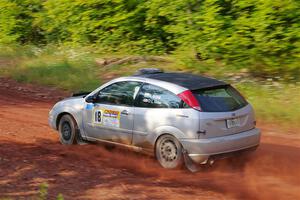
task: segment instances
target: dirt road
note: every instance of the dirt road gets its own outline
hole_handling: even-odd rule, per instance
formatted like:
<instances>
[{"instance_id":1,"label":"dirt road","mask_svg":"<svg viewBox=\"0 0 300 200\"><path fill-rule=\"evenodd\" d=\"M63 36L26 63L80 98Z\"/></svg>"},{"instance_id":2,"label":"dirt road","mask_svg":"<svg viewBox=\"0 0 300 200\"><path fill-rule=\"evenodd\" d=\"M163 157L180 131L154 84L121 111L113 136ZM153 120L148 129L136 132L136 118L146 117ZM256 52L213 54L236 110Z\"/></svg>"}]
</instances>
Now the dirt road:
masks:
<instances>
[{"instance_id":1,"label":"dirt road","mask_svg":"<svg viewBox=\"0 0 300 200\"><path fill-rule=\"evenodd\" d=\"M67 94L46 88L19 84L7 79L0 79L0 198L25 199L36 195L39 184L46 182L49 186L49 199L53 199L61 192L66 199L191 199L286 199L300 199L300 134L294 133L281 133L268 127L263 129L262 143L259 149L245 161L241 158L233 160L224 160L217 162L213 168L193 174L185 170L180 171L164 170L152 159L139 154L128 151L116 149L112 151L107 151L100 145L91 144L78 146L63 146L59 143L57 133L49 128L47 123L48 111L56 100Z\"/></svg>"}]
</instances>

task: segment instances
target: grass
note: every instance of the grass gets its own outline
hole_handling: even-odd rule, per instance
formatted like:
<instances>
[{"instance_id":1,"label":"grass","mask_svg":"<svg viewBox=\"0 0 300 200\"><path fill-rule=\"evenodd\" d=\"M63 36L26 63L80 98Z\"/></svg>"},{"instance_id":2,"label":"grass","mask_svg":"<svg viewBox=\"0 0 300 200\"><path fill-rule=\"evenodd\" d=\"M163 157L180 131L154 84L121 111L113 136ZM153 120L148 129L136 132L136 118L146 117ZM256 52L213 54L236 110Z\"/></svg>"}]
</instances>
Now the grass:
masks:
<instances>
[{"instance_id":1,"label":"grass","mask_svg":"<svg viewBox=\"0 0 300 200\"><path fill-rule=\"evenodd\" d=\"M36 195L32 197L27 199L38 200L45 200L49 199L48 192L49 187L47 183L43 183L39 185L39 188L37 192L38 192L37 195ZM63 194L59 193L56 198L56 200L64 200ZM0 198L0 200L13 200L13 198Z\"/></svg>"},{"instance_id":2,"label":"grass","mask_svg":"<svg viewBox=\"0 0 300 200\"><path fill-rule=\"evenodd\" d=\"M278 83L274 85L274 83L265 84L253 83L238 83L240 84L235 84L236 86L253 106L255 109L256 115L259 120L268 123L272 123L280 125L283 128L295 127L299 127L300 117L300 86L292 84L280 84Z\"/></svg>"},{"instance_id":3,"label":"grass","mask_svg":"<svg viewBox=\"0 0 300 200\"><path fill-rule=\"evenodd\" d=\"M98 86L101 82L99 77L96 71L97 67L93 58L83 55L74 55L70 52L66 53L61 49L57 51L48 48L44 49L27 48L23 47L18 51L15 50L1 51L0 59L4 60L8 58L15 61L8 64L8 66L2 66L0 61L0 73L4 76L12 77L13 78L20 82L26 82L39 84L43 85L54 86L58 88L73 91L91 90ZM6 65L5 61L2 65ZM17 53L20 51L24 53Z\"/></svg>"},{"instance_id":4,"label":"grass","mask_svg":"<svg viewBox=\"0 0 300 200\"><path fill-rule=\"evenodd\" d=\"M173 55L165 55L161 56L162 60L155 61L131 62L124 63L120 65L113 65L109 67L101 66L96 62L96 58L111 58L131 56L123 52L119 52L107 53L98 48L90 47L75 48L67 47L48 46L40 48L33 46L0 46L0 76L5 76L13 78L19 81L51 86L70 91L89 91L95 89L102 83L114 77L130 75L140 68L151 67L156 67L164 69L166 71L185 71L198 74L202 74L215 77L229 82L236 86L247 98L255 108L256 114L259 120L266 122L283 124L285 126L299 126L300 116L300 84L296 82L286 83L279 78L263 80L255 78L249 74L246 68L238 68L231 66L220 64L214 64L197 60L191 52L177 52Z\"/></svg>"},{"instance_id":5,"label":"grass","mask_svg":"<svg viewBox=\"0 0 300 200\"><path fill-rule=\"evenodd\" d=\"M95 69L92 63L86 62L88 63L73 62L73 63L65 59L51 59L47 60L37 60L26 62L21 66L11 70L11 77L21 82L28 82L40 84L45 85L56 86L62 89L71 90L90 90L98 86L100 82L99 77L96 76Z\"/></svg>"}]
</instances>

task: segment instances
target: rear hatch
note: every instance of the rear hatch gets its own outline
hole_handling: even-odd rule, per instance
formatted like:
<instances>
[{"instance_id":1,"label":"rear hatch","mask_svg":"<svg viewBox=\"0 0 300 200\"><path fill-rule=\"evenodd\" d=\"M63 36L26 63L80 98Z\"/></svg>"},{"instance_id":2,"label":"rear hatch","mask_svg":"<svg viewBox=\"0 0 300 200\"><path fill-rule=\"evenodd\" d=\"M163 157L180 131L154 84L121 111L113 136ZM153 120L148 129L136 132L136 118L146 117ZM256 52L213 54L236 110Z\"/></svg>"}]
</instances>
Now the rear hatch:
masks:
<instances>
[{"instance_id":1,"label":"rear hatch","mask_svg":"<svg viewBox=\"0 0 300 200\"><path fill-rule=\"evenodd\" d=\"M195 96L199 103L201 108L201 112L199 112L200 118L200 132L204 133L199 138L209 138L230 135L238 133L252 129L255 127L255 122L254 113L252 107L240 94L236 89L229 85L224 85L224 86L195 90L192 91L193 95Z\"/></svg>"}]
</instances>

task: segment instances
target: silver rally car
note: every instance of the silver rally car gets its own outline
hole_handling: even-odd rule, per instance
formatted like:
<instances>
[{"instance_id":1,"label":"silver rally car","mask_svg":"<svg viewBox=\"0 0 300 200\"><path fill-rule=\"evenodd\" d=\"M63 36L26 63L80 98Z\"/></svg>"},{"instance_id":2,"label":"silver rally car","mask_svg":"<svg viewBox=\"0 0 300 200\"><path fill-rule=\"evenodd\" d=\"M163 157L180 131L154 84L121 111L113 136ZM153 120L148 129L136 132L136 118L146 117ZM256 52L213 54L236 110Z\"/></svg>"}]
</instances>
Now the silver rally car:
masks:
<instances>
[{"instance_id":1,"label":"silver rally car","mask_svg":"<svg viewBox=\"0 0 300 200\"><path fill-rule=\"evenodd\" d=\"M100 141L111 144L115 144L128 147L153 154L164 168L176 168L180 166L187 156L193 163L204 164L213 161L219 157L224 157L242 152L255 150L260 142L260 130L254 127L256 123L252 106L243 98L237 90L227 83L211 78L182 73L165 73L157 69L141 69L138 74L128 77L117 78L101 86L89 94L70 97L55 104L49 114L49 124L53 129L58 130L61 143L69 145L84 141Z\"/></svg>"}]
</instances>

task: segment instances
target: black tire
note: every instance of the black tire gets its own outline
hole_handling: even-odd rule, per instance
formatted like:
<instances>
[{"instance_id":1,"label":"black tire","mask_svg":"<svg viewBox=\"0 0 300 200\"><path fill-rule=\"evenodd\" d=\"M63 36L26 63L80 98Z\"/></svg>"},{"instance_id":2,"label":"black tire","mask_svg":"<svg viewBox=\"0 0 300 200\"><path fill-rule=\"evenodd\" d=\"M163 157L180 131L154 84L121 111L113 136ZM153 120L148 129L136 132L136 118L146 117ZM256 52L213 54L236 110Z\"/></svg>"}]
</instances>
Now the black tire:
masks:
<instances>
[{"instance_id":1,"label":"black tire","mask_svg":"<svg viewBox=\"0 0 300 200\"><path fill-rule=\"evenodd\" d=\"M78 130L76 122L73 117L67 114L62 116L59 122L59 130L60 142L65 145L70 145L78 143L76 141L78 137Z\"/></svg>"},{"instance_id":2,"label":"black tire","mask_svg":"<svg viewBox=\"0 0 300 200\"><path fill-rule=\"evenodd\" d=\"M163 135L156 141L155 152L156 158L162 167L169 169L178 169L182 167L183 165L183 161L182 146L178 140L174 137L170 135Z\"/></svg>"}]
</instances>

